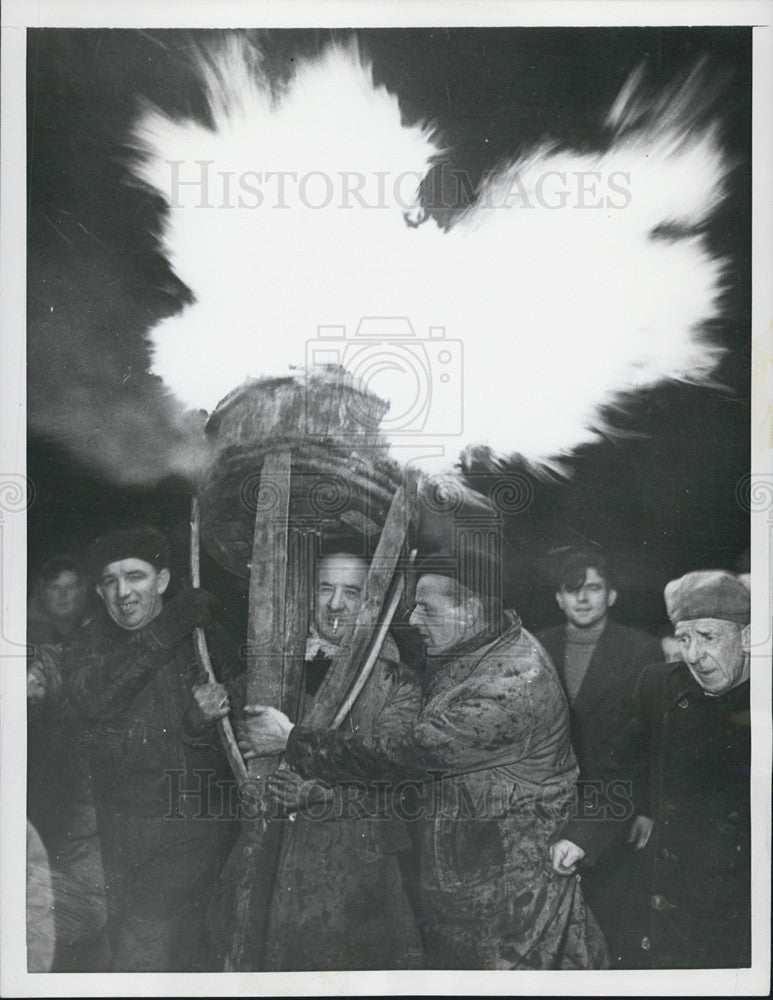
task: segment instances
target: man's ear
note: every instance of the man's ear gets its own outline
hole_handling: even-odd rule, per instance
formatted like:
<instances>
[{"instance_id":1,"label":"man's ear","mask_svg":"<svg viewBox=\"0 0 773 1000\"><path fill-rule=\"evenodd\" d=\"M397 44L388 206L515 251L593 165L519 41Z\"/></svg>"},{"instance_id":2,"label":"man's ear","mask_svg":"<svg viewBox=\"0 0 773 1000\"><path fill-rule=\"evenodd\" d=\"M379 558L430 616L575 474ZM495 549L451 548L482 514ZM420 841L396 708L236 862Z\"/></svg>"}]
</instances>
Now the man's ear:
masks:
<instances>
[{"instance_id":1,"label":"man's ear","mask_svg":"<svg viewBox=\"0 0 773 1000\"><path fill-rule=\"evenodd\" d=\"M105 589L100 583L95 586L95 591L100 598L103 602L106 600L105 595Z\"/></svg>"},{"instance_id":2,"label":"man's ear","mask_svg":"<svg viewBox=\"0 0 773 1000\"><path fill-rule=\"evenodd\" d=\"M170 571L166 568L164 568L159 571L157 579L157 591L160 596L166 591L170 581Z\"/></svg>"},{"instance_id":3,"label":"man's ear","mask_svg":"<svg viewBox=\"0 0 773 1000\"><path fill-rule=\"evenodd\" d=\"M565 599L563 591L559 591L554 594L556 602L561 610L564 611L565 609Z\"/></svg>"},{"instance_id":4,"label":"man's ear","mask_svg":"<svg viewBox=\"0 0 773 1000\"><path fill-rule=\"evenodd\" d=\"M750 651L750 624L748 624L741 629L741 641L744 654L748 654Z\"/></svg>"},{"instance_id":5,"label":"man's ear","mask_svg":"<svg viewBox=\"0 0 773 1000\"><path fill-rule=\"evenodd\" d=\"M610 608L613 606L616 601L618 595L616 590L613 588L608 590L607 601L607 607Z\"/></svg>"},{"instance_id":6,"label":"man's ear","mask_svg":"<svg viewBox=\"0 0 773 1000\"><path fill-rule=\"evenodd\" d=\"M463 607L464 609L464 619L466 628L470 628L480 623L483 619L483 603L477 595L472 595L465 600Z\"/></svg>"}]
</instances>

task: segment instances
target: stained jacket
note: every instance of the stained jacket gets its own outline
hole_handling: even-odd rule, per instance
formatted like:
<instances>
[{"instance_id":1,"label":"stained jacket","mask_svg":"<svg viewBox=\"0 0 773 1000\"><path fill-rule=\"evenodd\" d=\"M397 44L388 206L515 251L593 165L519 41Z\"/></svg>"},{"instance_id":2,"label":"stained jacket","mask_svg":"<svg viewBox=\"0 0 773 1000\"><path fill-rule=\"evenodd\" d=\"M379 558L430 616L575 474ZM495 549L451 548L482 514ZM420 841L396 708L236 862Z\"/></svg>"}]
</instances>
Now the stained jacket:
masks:
<instances>
[{"instance_id":1,"label":"stained jacket","mask_svg":"<svg viewBox=\"0 0 773 1000\"><path fill-rule=\"evenodd\" d=\"M395 855L411 847L408 835L399 818L379 814L377 797L346 794L355 790L341 787L328 789L326 798L305 810L300 808L292 822L286 822L267 927L264 969L290 971L340 969L416 968L422 966L421 942L414 914L402 886L400 865ZM400 663L395 644L388 638L369 678L342 727L346 731L370 737L399 738L409 730L419 714L420 694L417 678Z\"/></svg>"},{"instance_id":2,"label":"stained jacket","mask_svg":"<svg viewBox=\"0 0 773 1000\"><path fill-rule=\"evenodd\" d=\"M625 931L621 962L623 966L665 968L745 967L750 963L750 738L748 681L716 698L706 694L683 663L659 664L644 669L635 693L633 716L613 756L618 767L629 770L636 761L648 763L650 801L640 803L656 821L649 843L640 856L632 893L621 916ZM578 824L569 837L582 847L597 834L592 824Z\"/></svg>"},{"instance_id":3,"label":"stained jacket","mask_svg":"<svg viewBox=\"0 0 773 1000\"><path fill-rule=\"evenodd\" d=\"M576 882L552 875L547 841L557 822L566 818L578 769L569 743L567 704L551 662L512 612L507 630L495 640L465 648L428 666L421 714L408 736L373 738L294 728L287 743L286 760L301 773L334 782L391 782L396 793L410 781L423 785L421 883L429 963L440 968L570 968L603 966L605 958L603 939L584 905Z\"/></svg>"},{"instance_id":4,"label":"stained jacket","mask_svg":"<svg viewBox=\"0 0 773 1000\"><path fill-rule=\"evenodd\" d=\"M197 792L210 781L228 780L229 775L223 752L216 744L194 745L184 740L183 720L198 673L190 630L183 627L169 605L144 628L129 632L112 622L105 613L94 618L81 630L77 640L64 648L65 676L68 693L80 719L84 749L89 760L97 806L106 807L118 813L161 817L169 814L179 791Z\"/></svg>"}]
</instances>

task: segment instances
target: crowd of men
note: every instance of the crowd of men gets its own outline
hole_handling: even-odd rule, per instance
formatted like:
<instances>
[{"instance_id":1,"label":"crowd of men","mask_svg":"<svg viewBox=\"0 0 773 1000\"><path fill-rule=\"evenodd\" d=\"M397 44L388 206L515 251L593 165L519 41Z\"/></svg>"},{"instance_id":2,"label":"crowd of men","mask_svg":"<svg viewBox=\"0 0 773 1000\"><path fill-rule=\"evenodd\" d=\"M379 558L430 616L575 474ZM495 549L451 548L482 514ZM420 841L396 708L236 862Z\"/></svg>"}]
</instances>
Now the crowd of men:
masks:
<instances>
[{"instance_id":1,"label":"crowd of men","mask_svg":"<svg viewBox=\"0 0 773 1000\"><path fill-rule=\"evenodd\" d=\"M111 531L93 544L86 568L73 560L55 560L40 573L30 609L28 683L28 963L31 971L212 971L225 968L237 913L233 889L244 854L233 849L239 829L217 723L230 717L245 759L284 755L263 796L282 832L279 854L267 876L258 859L250 874L269 883L251 967L257 970L462 968L475 969L738 968L751 964L749 582L725 570L691 572L665 586L665 605L680 655L665 657L660 641L612 620L618 583L599 551L568 552L556 576L555 595L565 623L533 635L482 581L497 574L473 572L452 553L434 552L415 565L408 632L385 641L373 670L339 730L317 730L294 723L275 707L246 704L243 662L217 621L209 594L178 585L173 597L168 539L155 528ZM334 665L362 602L368 565L362 553L339 546L326 548L318 561L301 696L309 704ZM192 636L205 628L218 680L200 675ZM405 652L407 635L419 636L424 654L416 665Z\"/></svg>"}]
</instances>

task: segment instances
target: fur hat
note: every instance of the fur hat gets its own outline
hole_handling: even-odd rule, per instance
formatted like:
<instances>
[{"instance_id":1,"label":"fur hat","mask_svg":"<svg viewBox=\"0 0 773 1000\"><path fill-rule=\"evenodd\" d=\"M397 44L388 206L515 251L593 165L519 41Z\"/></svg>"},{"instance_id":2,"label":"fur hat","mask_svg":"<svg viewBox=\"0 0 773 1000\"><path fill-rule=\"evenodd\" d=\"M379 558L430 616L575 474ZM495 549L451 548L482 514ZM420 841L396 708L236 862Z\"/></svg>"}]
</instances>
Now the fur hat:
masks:
<instances>
[{"instance_id":1,"label":"fur hat","mask_svg":"<svg viewBox=\"0 0 773 1000\"><path fill-rule=\"evenodd\" d=\"M750 623L750 591L735 574L721 570L694 571L666 585L664 595L668 615L672 623L702 619L713 619L731 621L743 626Z\"/></svg>"},{"instance_id":2,"label":"fur hat","mask_svg":"<svg viewBox=\"0 0 773 1000\"><path fill-rule=\"evenodd\" d=\"M157 529L149 526L116 530L97 538L92 544L89 554L89 563L94 577L98 578L107 565L119 561L132 558L139 559L151 565L157 570L170 567L170 547L166 536Z\"/></svg>"}]
</instances>

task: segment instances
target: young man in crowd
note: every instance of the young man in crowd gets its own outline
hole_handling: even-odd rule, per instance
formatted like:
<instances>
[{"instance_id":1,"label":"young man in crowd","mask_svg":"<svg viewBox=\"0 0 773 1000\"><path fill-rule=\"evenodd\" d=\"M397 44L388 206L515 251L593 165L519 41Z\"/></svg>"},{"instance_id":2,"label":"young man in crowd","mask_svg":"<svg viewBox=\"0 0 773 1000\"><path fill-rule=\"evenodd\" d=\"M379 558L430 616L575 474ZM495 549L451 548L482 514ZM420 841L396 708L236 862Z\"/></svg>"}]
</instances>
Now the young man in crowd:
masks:
<instances>
[{"instance_id":1,"label":"young man in crowd","mask_svg":"<svg viewBox=\"0 0 773 1000\"><path fill-rule=\"evenodd\" d=\"M608 614L619 596L613 573L601 551L579 550L566 554L557 573L556 600L566 619L565 623L536 634L556 666L569 702L571 742L579 765L578 811L589 810L592 816L610 805L599 798L600 776L608 770L613 743L630 720L633 692L644 666L662 659L662 652L657 640L641 630L619 625ZM592 866L582 868L583 893L614 952L620 927L619 910L628 892L635 851L645 847L651 826L650 817L626 814L627 822L620 821L617 836ZM618 789L625 796L625 787Z\"/></svg>"}]
</instances>

